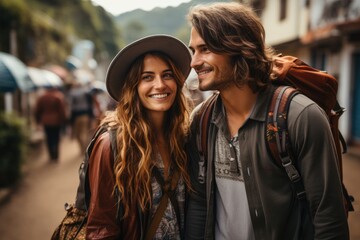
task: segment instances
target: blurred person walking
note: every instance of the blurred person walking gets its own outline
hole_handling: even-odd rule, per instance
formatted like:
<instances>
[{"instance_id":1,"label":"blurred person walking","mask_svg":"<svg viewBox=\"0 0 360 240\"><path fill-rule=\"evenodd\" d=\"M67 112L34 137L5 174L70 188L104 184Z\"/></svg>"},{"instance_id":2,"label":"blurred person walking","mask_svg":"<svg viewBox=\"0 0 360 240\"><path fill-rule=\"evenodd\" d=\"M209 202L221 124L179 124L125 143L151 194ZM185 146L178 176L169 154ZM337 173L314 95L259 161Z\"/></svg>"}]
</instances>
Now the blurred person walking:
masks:
<instances>
[{"instance_id":1,"label":"blurred person walking","mask_svg":"<svg viewBox=\"0 0 360 240\"><path fill-rule=\"evenodd\" d=\"M80 149L82 154L84 153L89 142L91 132L92 120L94 117L94 100L89 87L85 85L75 82L69 91L68 95L69 99L68 98L70 110L70 120L72 135L72 137L76 139L79 144Z\"/></svg>"},{"instance_id":2,"label":"blurred person walking","mask_svg":"<svg viewBox=\"0 0 360 240\"><path fill-rule=\"evenodd\" d=\"M47 89L45 93L37 99L35 110L35 117L37 124L42 125L44 129L46 140L47 149L50 157L50 160L55 162L58 161L59 155L59 148L61 133L62 128L66 122L66 107L65 102L64 95L59 89L55 88L56 87Z\"/></svg>"}]
</instances>

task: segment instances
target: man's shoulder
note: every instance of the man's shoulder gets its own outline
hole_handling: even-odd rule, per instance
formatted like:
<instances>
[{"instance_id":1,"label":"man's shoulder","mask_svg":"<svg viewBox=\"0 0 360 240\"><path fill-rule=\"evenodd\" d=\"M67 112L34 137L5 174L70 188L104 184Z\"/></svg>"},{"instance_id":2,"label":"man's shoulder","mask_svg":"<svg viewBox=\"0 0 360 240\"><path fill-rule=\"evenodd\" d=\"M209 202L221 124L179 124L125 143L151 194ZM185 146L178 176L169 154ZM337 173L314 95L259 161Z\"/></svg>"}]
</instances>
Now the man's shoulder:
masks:
<instances>
[{"instance_id":1,"label":"man's shoulder","mask_svg":"<svg viewBox=\"0 0 360 240\"><path fill-rule=\"evenodd\" d=\"M290 124L291 127L292 123L298 122L298 124L307 124L304 122L308 121L313 122L327 122L328 118L324 110L315 102L303 94L297 94L291 101L288 116L289 126ZM322 120L319 119L324 119Z\"/></svg>"},{"instance_id":2,"label":"man's shoulder","mask_svg":"<svg viewBox=\"0 0 360 240\"><path fill-rule=\"evenodd\" d=\"M318 109L323 112L323 111L316 102L315 102L305 95L300 93L300 94L295 95L291 101L290 106L290 111L295 112L299 112L299 113L303 111L309 110L313 108Z\"/></svg>"}]
</instances>

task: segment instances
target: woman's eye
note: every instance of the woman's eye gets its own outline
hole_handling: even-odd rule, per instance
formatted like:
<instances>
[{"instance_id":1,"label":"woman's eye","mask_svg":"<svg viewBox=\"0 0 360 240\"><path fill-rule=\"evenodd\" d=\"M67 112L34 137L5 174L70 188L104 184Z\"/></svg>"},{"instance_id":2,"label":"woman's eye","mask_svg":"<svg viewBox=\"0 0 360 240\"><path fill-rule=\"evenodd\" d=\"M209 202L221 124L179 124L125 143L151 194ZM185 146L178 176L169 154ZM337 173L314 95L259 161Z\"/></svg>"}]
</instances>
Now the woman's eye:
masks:
<instances>
[{"instance_id":1,"label":"woman's eye","mask_svg":"<svg viewBox=\"0 0 360 240\"><path fill-rule=\"evenodd\" d=\"M141 80L151 80L152 78L152 76L150 75L143 75L141 78Z\"/></svg>"},{"instance_id":2,"label":"woman's eye","mask_svg":"<svg viewBox=\"0 0 360 240\"><path fill-rule=\"evenodd\" d=\"M163 76L164 79L173 79L174 77L173 73L165 73Z\"/></svg>"}]
</instances>

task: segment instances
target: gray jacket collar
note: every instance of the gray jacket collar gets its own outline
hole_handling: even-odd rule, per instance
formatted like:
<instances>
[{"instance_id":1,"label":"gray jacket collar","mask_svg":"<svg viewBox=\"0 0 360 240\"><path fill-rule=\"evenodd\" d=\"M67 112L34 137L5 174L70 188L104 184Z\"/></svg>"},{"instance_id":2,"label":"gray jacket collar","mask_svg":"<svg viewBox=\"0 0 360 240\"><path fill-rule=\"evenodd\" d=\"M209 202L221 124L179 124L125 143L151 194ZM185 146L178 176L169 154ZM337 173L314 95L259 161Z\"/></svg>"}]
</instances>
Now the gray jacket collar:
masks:
<instances>
[{"instance_id":1,"label":"gray jacket collar","mask_svg":"<svg viewBox=\"0 0 360 240\"><path fill-rule=\"evenodd\" d=\"M273 90L274 92L274 87L270 84L267 88L259 92L255 105L249 118L250 119L263 122L266 121L268 105L270 104ZM215 123L215 124L219 125L219 124L225 116L225 111L224 106L223 106L221 97L218 97L215 103L215 106L212 115L211 122Z\"/></svg>"}]
</instances>

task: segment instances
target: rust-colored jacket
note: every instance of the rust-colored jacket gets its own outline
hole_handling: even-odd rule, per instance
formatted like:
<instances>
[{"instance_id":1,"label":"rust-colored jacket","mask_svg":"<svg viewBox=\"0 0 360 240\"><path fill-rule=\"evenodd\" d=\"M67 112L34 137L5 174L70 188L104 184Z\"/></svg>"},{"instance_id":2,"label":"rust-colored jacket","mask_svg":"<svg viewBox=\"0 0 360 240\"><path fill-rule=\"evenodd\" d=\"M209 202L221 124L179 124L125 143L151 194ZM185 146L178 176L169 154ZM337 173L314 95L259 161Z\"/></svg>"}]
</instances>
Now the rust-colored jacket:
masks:
<instances>
[{"instance_id":1,"label":"rust-colored jacket","mask_svg":"<svg viewBox=\"0 0 360 240\"><path fill-rule=\"evenodd\" d=\"M111 150L110 137L108 132L104 132L96 141L89 160L89 181L91 192L86 233L86 239L142 239L141 219L145 219L143 215L139 213L135 203L131 211L133 214L121 221L121 225L117 217L117 198L114 196L113 191L115 184L115 177L113 169L113 151Z\"/></svg>"},{"instance_id":2,"label":"rust-colored jacket","mask_svg":"<svg viewBox=\"0 0 360 240\"><path fill-rule=\"evenodd\" d=\"M35 116L37 124L42 124L46 126L60 126L64 124L66 120L66 114L64 96L62 92L56 89L49 89L43 94L45 95L40 96L36 104L35 109Z\"/></svg>"}]
</instances>

